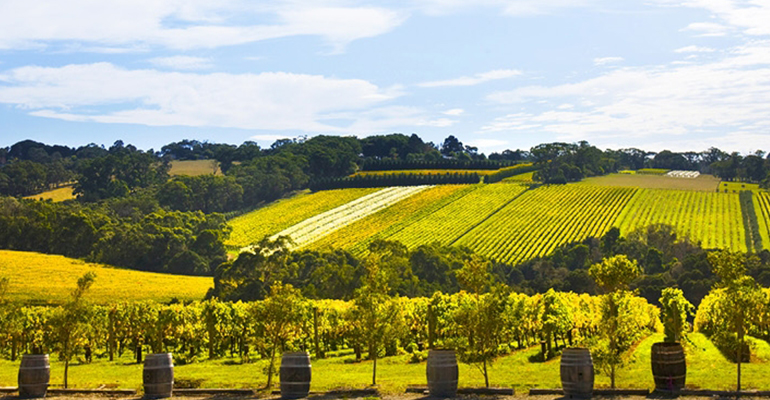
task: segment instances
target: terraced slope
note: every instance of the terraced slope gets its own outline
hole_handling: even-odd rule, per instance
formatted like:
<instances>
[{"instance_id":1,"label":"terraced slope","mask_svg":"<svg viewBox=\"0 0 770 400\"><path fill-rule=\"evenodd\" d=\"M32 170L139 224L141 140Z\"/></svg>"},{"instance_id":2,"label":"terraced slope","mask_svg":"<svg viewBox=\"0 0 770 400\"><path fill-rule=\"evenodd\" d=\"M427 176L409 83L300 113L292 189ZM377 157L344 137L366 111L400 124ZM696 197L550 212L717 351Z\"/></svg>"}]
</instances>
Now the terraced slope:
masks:
<instances>
[{"instance_id":1,"label":"terraced slope","mask_svg":"<svg viewBox=\"0 0 770 400\"><path fill-rule=\"evenodd\" d=\"M409 187L390 187L364 196L328 211L314 216L277 233L270 238L274 239L279 236L287 236L291 238L294 248L301 248L338 229L342 228L411 196L427 189L432 186L413 186Z\"/></svg>"},{"instance_id":2,"label":"terraced slope","mask_svg":"<svg viewBox=\"0 0 770 400\"><path fill-rule=\"evenodd\" d=\"M9 299L26 303L62 303L67 301L79 278L88 271L96 272L96 280L87 295L88 300L97 303L109 303L121 301L152 300L167 302L176 299L181 301L202 300L207 292L213 285L213 279L209 277L196 277L145 272L114 268L101 264L87 263L79 260L57 255L49 255L31 252L0 250L0 276L9 278L9 285L7 295Z\"/></svg>"},{"instance_id":3,"label":"terraced slope","mask_svg":"<svg viewBox=\"0 0 770 400\"><path fill-rule=\"evenodd\" d=\"M290 198L279 200L259 209L233 219L228 224L233 228L229 239L225 244L230 247L241 248L288 228L316 215L338 207L361 197L381 190L381 188L368 188L364 189L343 189L323 191L314 193L304 192Z\"/></svg>"},{"instance_id":4,"label":"terraced slope","mask_svg":"<svg viewBox=\"0 0 770 400\"><path fill-rule=\"evenodd\" d=\"M636 191L631 188L612 188L571 185L567 186L547 186L526 192L489 217L454 243L470 247L479 253L498 261L513 264L550 253L559 245L602 235L611 228L616 219Z\"/></svg>"},{"instance_id":5,"label":"terraced slope","mask_svg":"<svg viewBox=\"0 0 770 400\"><path fill-rule=\"evenodd\" d=\"M743 222L739 198L740 194L657 189L640 189L617 220L616 224L624 235L636 229L655 224L666 224L674 226L677 232L701 243L705 248L719 248L747 252L745 229Z\"/></svg>"},{"instance_id":6,"label":"terraced slope","mask_svg":"<svg viewBox=\"0 0 770 400\"><path fill-rule=\"evenodd\" d=\"M437 242L444 245L451 244L482 222L492 214L506 205L527 190L526 186L510 184L477 185L475 190L469 192L462 197L452 202L419 220L388 236L383 239L400 241L408 247L413 248L426 244Z\"/></svg>"},{"instance_id":7,"label":"terraced slope","mask_svg":"<svg viewBox=\"0 0 770 400\"><path fill-rule=\"evenodd\" d=\"M370 242L378 238L386 237L419 219L435 211L477 187L466 185L440 185L426 190L392 205L369 216L336 231L309 245L308 248L315 249L341 248L349 250L355 254L365 253Z\"/></svg>"}]
</instances>

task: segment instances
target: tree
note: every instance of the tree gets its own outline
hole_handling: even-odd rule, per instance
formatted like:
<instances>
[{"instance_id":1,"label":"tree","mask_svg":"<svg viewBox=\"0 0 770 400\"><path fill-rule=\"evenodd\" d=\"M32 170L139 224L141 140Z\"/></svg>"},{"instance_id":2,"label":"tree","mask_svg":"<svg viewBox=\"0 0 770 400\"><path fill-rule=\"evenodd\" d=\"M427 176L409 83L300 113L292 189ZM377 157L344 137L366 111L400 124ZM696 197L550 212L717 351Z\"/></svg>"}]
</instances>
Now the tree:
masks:
<instances>
[{"instance_id":1,"label":"tree","mask_svg":"<svg viewBox=\"0 0 770 400\"><path fill-rule=\"evenodd\" d=\"M621 304L627 302L630 295L628 287L633 280L640 276L642 272L635 260L630 260L624 255L617 255L592 265L589 270L589 275L594 278L595 282L605 293L602 297L602 321L600 325L603 342L597 346L598 353L596 358L599 364L609 370L611 382L611 388L615 388L615 377L616 369L624 363L623 354L631 345L625 345L620 341L619 334L626 328L621 325L621 317L619 310Z\"/></svg>"},{"instance_id":2,"label":"tree","mask_svg":"<svg viewBox=\"0 0 770 400\"><path fill-rule=\"evenodd\" d=\"M709 254L709 261L712 265L713 271L720 279L715 288L725 289L724 306L728 311L727 324L726 329L735 333L737 341L736 351L737 371L737 391L741 391L741 372L742 350L745 345L745 332L747 327L757 315L752 312L762 301L762 292L752 277L746 275L746 267L745 256L740 254L727 251L722 251Z\"/></svg>"},{"instance_id":3,"label":"tree","mask_svg":"<svg viewBox=\"0 0 770 400\"><path fill-rule=\"evenodd\" d=\"M361 287L356 290L354 301L354 311L351 316L357 320L364 344L368 347L369 358L373 361L372 380L372 385L376 385L376 376L378 355L391 327L391 323L397 313L396 303L390 298L387 272L382 267L382 261L380 256L374 254L365 262L366 272Z\"/></svg>"},{"instance_id":4,"label":"tree","mask_svg":"<svg viewBox=\"0 0 770 400\"><path fill-rule=\"evenodd\" d=\"M276 351L281 344L289 340L299 329L306 303L299 290L289 284L285 285L279 282L272 285L270 289L270 295L262 302L257 321L262 321L263 327L263 334L267 341L270 361L268 367L266 388L271 388L272 378L275 373L275 363Z\"/></svg>"},{"instance_id":5,"label":"tree","mask_svg":"<svg viewBox=\"0 0 770 400\"><path fill-rule=\"evenodd\" d=\"M664 327L665 339L666 342L679 342L686 334L689 329L688 317L693 315L694 306L684 297L681 289L673 288L665 288L662 291L659 301L661 304L661 316Z\"/></svg>"},{"instance_id":6,"label":"tree","mask_svg":"<svg viewBox=\"0 0 770 400\"><path fill-rule=\"evenodd\" d=\"M60 346L59 351L60 358L64 360L65 364L64 371L64 387L68 388L68 372L69 364L76 351L78 343L83 337L89 325L88 316L89 308L84 302L83 297L95 281L96 275L94 272L88 272L78 279L77 286L72 292L69 302L64 305L59 314L57 320L53 325L57 330L58 341Z\"/></svg>"}]
</instances>

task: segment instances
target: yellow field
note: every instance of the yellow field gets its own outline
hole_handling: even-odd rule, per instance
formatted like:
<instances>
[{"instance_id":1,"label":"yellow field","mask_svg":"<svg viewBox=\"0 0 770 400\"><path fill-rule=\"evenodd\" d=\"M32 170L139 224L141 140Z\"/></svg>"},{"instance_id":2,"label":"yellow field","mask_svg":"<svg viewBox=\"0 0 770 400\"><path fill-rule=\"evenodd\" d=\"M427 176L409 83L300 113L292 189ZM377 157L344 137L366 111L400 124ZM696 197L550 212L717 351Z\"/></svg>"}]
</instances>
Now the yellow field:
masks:
<instances>
[{"instance_id":1,"label":"yellow field","mask_svg":"<svg viewBox=\"0 0 770 400\"><path fill-rule=\"evenodd\" d=\"M228 223L233 229L229 239L224 243L228 246L241 248L247 246L264 238L279 232L306 219L335 208L365 195L381 190L381 188L367 188L365 189L342 189L322 191L314 193L304 192L290 198L277 201L259 209L233 219Z\"/></svg>"},{"instance_id":2,"label":"yellow field","mask_svg":"<svg viewBox=\"0 0 770 400\"><path fill-rule=\"evenodd\" d=\"M66 301L76 285L76 280L88 271L94 271L97 277L87 296L90 301L97 303L107 303L119 301L148 300L167 302L173 299L184 300L201 300L213 285L213 279L209 277L194 277L144 272L113 268L100 264L87 263L79 260L56 255L48 255L37 253L0 250L0 276L9 278L8 297L12 300L27 303L60 303Z\"/></svg>"},{"instance_id":3,"label":"yellow field","mask_svg":"<svg viewBox=\"0 0 770 400\"><path fill-rule=\"evenodd\" d=\"M532 172L522 173L522 174L511 176L513 177L506 178L501 181L504 183L532 183L533 179L534 171Z\"/></svg>"},{"instance_id":4,"label":"yellow field","mask_svg":"<svg viewBox=\"0 0 770 400\"><path fill-rule=\"evenodd\" d=\"M70 185L65 187L59 188L38 194L24 197L25 199L46 200L51 200L54 202L59 202L74 199L73 189Z\"/></svg>"},{"instance_id":5,"label":"yellow field","mask_svg":"<svg viewBox=\"0 0 770 400\"><path fill-rule=\"evenodd\" d=\"M469 187L468 185L438 185L394 204L376 213L338 230L307 246L312 249L342 248L347 249L356 246L364 250L374 237L406 219L429 210L433 211L433 205L458 192Z\"/></svg>"},{"instance_id":6,"label":"yellow field","mask_svg":"<svg viewBox=\"0 0 770 400\"><path fill-rule=\"evenodd\" d=\"M723 181L719 183L718 188L719 191L728 193L733 192L737 192L745 190L751 190L755 191L760 190L759 184L752 183L738 182L731 182Z\"/></svg>"},{"instance_id":7,"label":"yellow field","mask_svg":"<svg viewBox=\"0 0 770 400\"><path fill-rule=\"evenodd\" d=\"M171 161L171 168L169 174L173 176L178 176L182 175L193 176L206 175L208 174L223 175L216 160L187 160L183 161Z\"/></svg>"}]
</instances>

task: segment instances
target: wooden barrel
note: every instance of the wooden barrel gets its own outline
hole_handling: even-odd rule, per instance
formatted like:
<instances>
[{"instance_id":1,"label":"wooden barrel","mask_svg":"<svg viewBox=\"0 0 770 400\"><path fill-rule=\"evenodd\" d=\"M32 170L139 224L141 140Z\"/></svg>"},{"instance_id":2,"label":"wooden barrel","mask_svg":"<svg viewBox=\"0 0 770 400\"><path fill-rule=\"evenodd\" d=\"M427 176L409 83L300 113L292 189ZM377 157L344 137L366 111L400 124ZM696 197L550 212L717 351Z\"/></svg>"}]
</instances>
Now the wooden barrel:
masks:
<instances>
[{"instance_id":1,"label":"wooden barrel","mask_svg":"<svg viewBox=\"0 0 770 400\"><path fill-rule=\"evenodd\" d=\"M594 381L594 371L590 351L585 348L565 348L562 353L560 371L562 386L565 397L569 397L588 398L592 397Z\"/></svg>"},{"instance_id":2,"label":"wooden barrel","mask_svg":"<svg viewBox=\"0 0 770 400\"><path fill-rule=\"evenodd\" d=\"M171 397L173 388L174 380L172 353L162 353L160 354L150 354L146 356L144 363L143 378L145 397L154 399Z\"/></svg>"},{"instance_id":3,"label":"wooden barrel","mask_svg":"<svg viewBox=\"0 0 770 400\"><path fill-rule=\"evenodd\" d=\"M651 352L651 364L656 390L660 391L671 392L678 391L684 388L686 376L686 362L683 348L680 343L669 343L661 342L653 344Z\"/></svg>"},{"instance_id":4,"label":"wooden barrel","mask_svg":"<svg viewBox=\"0 0 770 400\"><path fill-rule=\"evenodd\" d=\"M23 355L20 366L18 377L19 396L22 398L41 398L46 396L48 386L50 378L49 356L47 355Z\"/></svg>"},{"instance_id":5,"label":"wooden barrel","mask_svg":"<svg viewBox=\"0 0 770 400\"><path fill-rule=\"evenodd\" d=\"M282 356L280 371L280 390L282 399L295 399L307 397L309 393L312 373L311 366L310 357L307 352L285 352Z\"/></svg>"},{"instance_id":6,"label":"wooden barrel","mask_svg":"<svg viewBox=\"0 0 770 400\"><path fill-rule=\"evenodd\" d=\"M457 392L459 371L454 350L429 350L426 369L428 388L431 397L455 397Z\"/></svg>"}]
</instances>

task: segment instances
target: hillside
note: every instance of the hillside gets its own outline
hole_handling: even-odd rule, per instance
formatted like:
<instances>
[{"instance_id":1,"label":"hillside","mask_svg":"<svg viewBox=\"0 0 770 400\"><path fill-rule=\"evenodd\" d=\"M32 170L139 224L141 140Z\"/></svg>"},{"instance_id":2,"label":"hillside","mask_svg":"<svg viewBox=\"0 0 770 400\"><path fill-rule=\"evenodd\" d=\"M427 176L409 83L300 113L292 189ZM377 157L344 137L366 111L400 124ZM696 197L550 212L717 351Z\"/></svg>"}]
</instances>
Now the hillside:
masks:
<instances>
[{"instance_id":1,"label":"hillside","mask_svg":"<svg viewBox=\"0 0 770 400\"><path fill-rule=\"evenodd\" d=\"M407 196L399 197L397 202L343 226L319 226L313 219L323 212L318 206L332 198L341 211L356 203L341 203L343 191L322 191L308 195L303 195L270 205L243 219L259 220L259 231L262 236L301 229L319 232L311 237L303 237L300 247L315 249L344 248L358 255L365 254L368 243L375 239L397 240L411 249L423 244L465 245L495 260L513 264L549 254L559 245L602 235L613 227L618 227L623 235L653 224L671 224L680 236L686 236L708 248L720 248L738 251L770 249L770 196L754 187L741 191L716 191L719 181L708 175L693 179L675 178L656 175L627 175L615 174L566 185L527 186L511 179L498 184L439 186ZM245 232L240 221L233 221L234 235L240 244L259 239ZM309 201L308 197L314 197L317 201Z\"/></svg>"},{"instance_id":2,"label":"hillside","mask_svg":"<svg viewBox=\"0 0 770 400\"><path fill-rule=\"evenodd\" d=\"M66 300L75 286L78 278L89 271L94 271L97 276L94 284L87 295L90 300L97 303L106 303L118 301L153 300L167 302L173 299L184 300L201 300L213 283L211 277L195 277L143 272L113 268L100 264L87 263L80 260L59 256L28 252L0 250L0 276L9 278L8 296L11 300L27 303L60 303Z\"/></svg>"}]
</instances>

